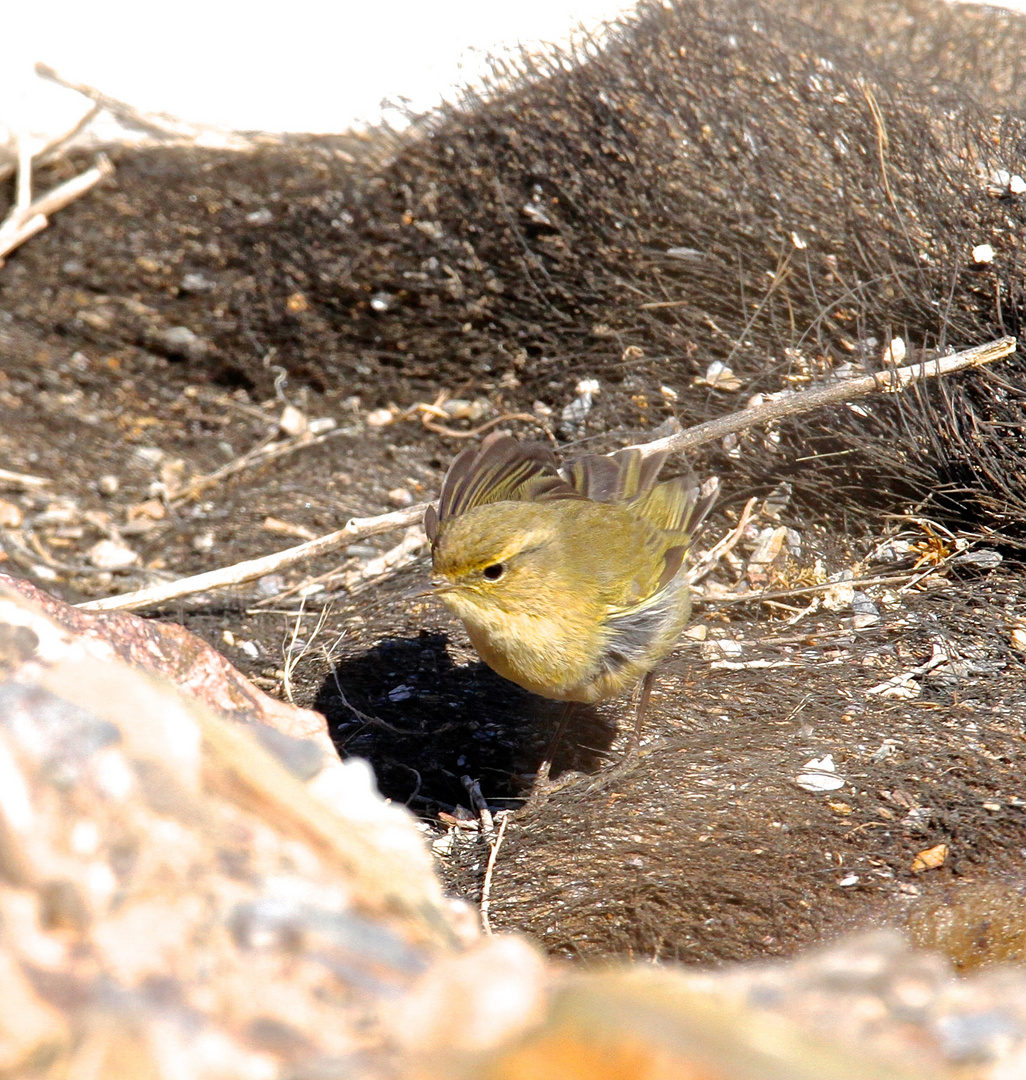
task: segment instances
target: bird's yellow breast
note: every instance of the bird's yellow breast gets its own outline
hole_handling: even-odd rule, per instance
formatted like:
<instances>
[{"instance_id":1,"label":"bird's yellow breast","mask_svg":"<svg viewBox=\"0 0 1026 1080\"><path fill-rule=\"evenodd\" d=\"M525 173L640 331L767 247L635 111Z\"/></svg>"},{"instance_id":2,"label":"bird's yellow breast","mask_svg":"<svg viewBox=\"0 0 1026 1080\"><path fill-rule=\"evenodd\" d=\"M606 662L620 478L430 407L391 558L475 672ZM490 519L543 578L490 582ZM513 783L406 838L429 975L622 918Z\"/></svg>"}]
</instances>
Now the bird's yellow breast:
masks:
<instances>
[{"instance_id":1,"label":"bird's yellow breast","mask_svg":"<svg viewBox=\"0 0 1026 1080\"><path fill-rule=\"evenodd\" d=\"M559 700L594 702L607 695L596 692L592 685L597 671L595 657L601 652L600 627L596 620L575 619L558 610L548 614L504 610L495 606L479 603L457 590L441 595L447 606L463 620L472 644L484 662L502 676L539 695Z\"/></svg>"}]
</instances>

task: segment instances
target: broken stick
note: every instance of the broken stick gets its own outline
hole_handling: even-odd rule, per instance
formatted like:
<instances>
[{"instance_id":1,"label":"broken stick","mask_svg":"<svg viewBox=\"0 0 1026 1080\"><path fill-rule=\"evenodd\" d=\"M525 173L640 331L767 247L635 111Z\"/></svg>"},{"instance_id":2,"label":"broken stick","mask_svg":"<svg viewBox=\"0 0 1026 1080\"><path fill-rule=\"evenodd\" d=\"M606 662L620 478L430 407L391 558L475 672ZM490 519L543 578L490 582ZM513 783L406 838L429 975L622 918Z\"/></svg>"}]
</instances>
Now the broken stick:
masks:
<instances>
[{"instance_id":1,"label":"broken stick","mask_svg":"<svg viewBox=\"0 0 1026 1080\"><path fill-rule=\"evenodd\" d=\"M49 216L78 198L113 171L113 166L105 154L98 154L95 165L24 206L23 197L0 225L0 266L6 255L47 226ZM30 176L27 169L19 170L19 196L26 195L30 189Z\"/></svg>"},{"instance_id":2,"label":"broken stick","mask_svg":"<svg viewBox=\"0 0 1026 1080\"><path fill-rule=\"evenodd\" d=\"M283 551L175 581L165 583L129 593L82 603L76 606L86 610L129 610L158 604L215 588L241 584L329 552L360 539L416 524L422 520L426 504L419 504L405 509L370 518L351 518L342 529Z\"/></svg>"},{"instance_id":3,"label":"broken stick","mask_svg":"<svg viewBox=\"0 0 1026 1080\"><path fill-rule=\"evenodd\" d=\"M31 489L46 486L53 482L48 478L15 472L0 468L0 488Z\"/></svg>"},{"instance_id":4,"label":"broken stick","mask_svg":"<svg viewBox=\"0 0 1026 1080\"><path fill-rule=\"evenodd\" d=\"M873 392L896 392L922 380L989 363L1015 352L1016 338L1007 337L948 356L801 392L714 420L637 447L646 456L661 450L680 451L750 428L827 405L850 401ZM85 602L77 606L89 610L127 610L156 605L215 588L241 584L318 556L360 539L420 523L428 504L424 503L376 517L350 520L343 529L277 553L202 574L116 596Z\"/></svg>"},{"instance_id":5,"label":"broken stick","mask_svg":"<svg viewBox=\"0 0 1026 1080\"><path fill-rule=\"evenodd\" d=\"M939 377L967 368L978 367L1009 355L1015 351L1017 342L1015 337L1008 336L964 351L899 368L894 368L862 377L840 380L825 386L795 393L703 423L663 438L634 446L646 457L662 451L682 452L748 428L758 426L833 404L845 403L874 392L896 393L926 378Z\"/></svg>"}]
</instances>

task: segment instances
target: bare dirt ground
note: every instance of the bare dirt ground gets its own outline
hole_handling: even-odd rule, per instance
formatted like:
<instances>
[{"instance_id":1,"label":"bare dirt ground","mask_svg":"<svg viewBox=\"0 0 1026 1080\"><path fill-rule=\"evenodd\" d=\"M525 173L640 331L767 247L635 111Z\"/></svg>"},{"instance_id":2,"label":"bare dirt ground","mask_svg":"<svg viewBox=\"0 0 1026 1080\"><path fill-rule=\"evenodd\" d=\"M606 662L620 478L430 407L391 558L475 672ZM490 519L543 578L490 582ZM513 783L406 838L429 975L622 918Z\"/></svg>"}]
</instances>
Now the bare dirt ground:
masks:
<instances>
[{"instance_id":1,"label":"bare dirt ground","mask_svg":"<svg viewBox=\"0 0 1026 1080\"><path fill-rule=\"evenodd\" d=\"M998 568L954 562L916 588L866 587L881 617L859 624L850 607L802 613L808 596L769 605L708 603L695 614L708 639L685 638L658 681L637 766L618 771L631 704L621 700L578 711L555 762L568 785L524 808L558 708L506 684L477 661L458 622L407 592L425 577L425 558L378 583L311 593L301 605L292 587L338 567L358 569L401 538L387 535L254 585L167 605L153 615L183 623L265 688L325 712L342 753L368 757L384 794L421 815L439 854L439 871L454 894L478 899L489 851L474 828L453 825L469 804L463 776L478 780L491 808L516 808L490 881L492 925L524 929L555 954L593 959L614 955L711 962L784 954L851 928L895 922L965 964L1026 955L1021 903L1026 827L1023 658L1011 634L1026 617L1026 595L1012 546ZM555 430L581 376L600 375L603 389L582 427L559 438L600 450L638 439L675 413L687 421L736 407L728 397L691 384L710 358L682 335L676 368L630 351L630 329L598 322L599 298L581 316L596 332L567 350L573 328L518 322L521 297L479 268L416 262L397 239L402 227L432 239L394 172L378 173L358 146L340 141L307 141L246 155L180 150L121 151L114 177L62 214L0 269L0 468L50 478L46 488L6 491L4 568L76 601L237 562L436 493L447 462L466 442L426 429L415 416L377 427L374 412L394 405L394 416L447 390L477 419L447 421L461 429L508 412L530 412ZM903 508L896 492L879 491L881 507L858 515L850 475L831 504L829 472L810 480L820 500L791 503L773 523L795 528L801 545L778 565L775 587L806 582L815 567L906 579L932 542L922 524L885 516ZM162 498L185 478L212 474L275 433L285 404L336 424L329 438L175 501ZM722 474L726 491L710 536L730 528L748 497L772 491L772 452L742 466L718 447L692 464ZM809 793L794 782L808 761L830 754L843 788ZM133 549L139 561L124 569L97 567L89 554L102 539ZM912 545L890 561L865 561L888 526ZM719 578L727 586L744 576L755 538L746 539ZM530 239L550 254L562 232L533 220ZM779 470L801 486L801 439ZM941 866L915 873L916 855L945 845ZM835 409L819 432L851 430L852 413ZM880 692L880 684L931 661L907 686ZM506 422L526 438L540 435L536 423ZM977 543L978 509L960 531ZM879 478L865 471L859 488L871 491ZM716 652L720 637L741 645Z\"/></svg>"}]
</instances>

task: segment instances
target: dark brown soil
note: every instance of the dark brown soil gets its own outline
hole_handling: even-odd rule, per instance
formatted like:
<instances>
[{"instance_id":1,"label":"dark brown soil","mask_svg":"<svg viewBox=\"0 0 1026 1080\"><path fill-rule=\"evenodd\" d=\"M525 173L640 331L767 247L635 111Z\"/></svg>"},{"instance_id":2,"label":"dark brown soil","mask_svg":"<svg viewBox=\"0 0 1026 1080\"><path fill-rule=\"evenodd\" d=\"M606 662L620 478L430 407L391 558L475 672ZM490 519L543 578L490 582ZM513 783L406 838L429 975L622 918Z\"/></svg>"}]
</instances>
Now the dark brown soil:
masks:
<instances>
[{"instance_id":1,"label":"dark brown soil","mask_svg":"<svg viewBox=\"0 0 1026 1080\"><path fill-rule=\"evenodd\" d=\"M858 109L874 191L851 192L850 221L784 183L816 255L759 309L792 229L759 170L745 172L726 125L675 166L692 184L665 184L670 128L635 123L661 92L657 71L631 114L624 64L590 59L573 75L538 71L496 103L443 119L403 144L303 141L246 155L180 150L117 151L114 178L66 210L0 269L0 467L51 478L45 489L0 495L25 515L1 565L75 601L236 562L298 542L263 527L269 517L319 536L346 520L435 495L446 463L466 443L428 431L414 418L380 428L366 422L372 409L432 402L440 391L478 403L484 418L543 405L560 441L611 448L677 415L686 423L736 408L755 389L778 390L849 358L873 365L868 336L902 331L915 349L947 339L964 346L1019 326L1018 200L951 191L920 200L914 172L895 168L889 183L916 238L940 235L929 272L836 301L864 256L893 267L907 258L906 235L872 214L890 212L864 98ZM555 761L568 785L524 807L509 824L491 883L492 923L525 930L558 955L719 961L781 954L852 927L913 918L920 940L940 940L930 913L954 896L981 928L971 897L1017 896L1026 837L1023 659L1010 642L1026 600L1012 546L998 569L954 565L937 584L896 597L875 626L853 630L850 611L821 611L782 625L798 609L706 604L695 620L745 643L739 659L780 665L719 669L692 639L678 648L658 682L636 766L621 769L630 702L576 711ZM296 701L323 709L344 752L370 758L384 793L420 814L438 839L475 778L493 809L523 807L560 709L506 684L477 662L459 624L407 593L424 575L423 563L330 605L325 625L313 633L326 593L310 596L296 638L310 647L289 675ZM692 464L722 474L726 491L713 533L736 521L739 504L787 477L798 495L781 520L802 534L803 555L785 570L793 582L819 558L830 573L853 566L900 511L932 493L928 508L975 543L987 528L1016 543L1023 536L1019 435L1002 426L1021 413L1024 377L1016 365L905 404L873 403L866 416L843 409L782 430L780 444L749 434L738 459L717 446ZM154 616L182 622L277 694L299 606L294 596L260 607L268 594L392 546L390 535L254 586L169 605ZM140 509L177 477L212 473L272 433L285 402L338 424L333 438L227 481L154 517ZM933 147L918 179L990 129L966 100L946 130L921 101L903 87L888 106L893 162L911 151L913 129ZM699 18L676 64L710 66L710 102L729 81L726 40L749 15L742 5ZM453 893L478 900L489 850L472 830L458 830L439 868ZM951 269L956 218L960 245L984 226L1007 247L994 270ZM140 554L140 567L114 574L89 567L86 552L113 529ZM866 691L924 663L939 644L952 659L921 676L922 694L906 700ZM560 413L583 375L602 379L597 405L580 429L560 428ZM807 761L831 753L845 788L814 795L793 782ZM711 359L729 360L746 385L741 396L692 387ZM826 192L841 167L788 140L777 141ZM874 63L805 29L835 61L849 91ZM944 938L967 965L988 955L987 929ZM603 79L620 104L590 130L581 120ZM656 256L675 246L714 252L700 270ZM942 867L914 875L914 856L944 843L950 851ZM742 40L744 56L776 64L779 46ZM686 307L639 310L690 289ZM791 80L816 59L795 50ZM753 96L767 124L781 105ZM54 167L41 185L71 173L74 162ZM811 131L806 95L794 124ZM654 50L655 23L637 39Z\"/></svg>"}]
</instances>

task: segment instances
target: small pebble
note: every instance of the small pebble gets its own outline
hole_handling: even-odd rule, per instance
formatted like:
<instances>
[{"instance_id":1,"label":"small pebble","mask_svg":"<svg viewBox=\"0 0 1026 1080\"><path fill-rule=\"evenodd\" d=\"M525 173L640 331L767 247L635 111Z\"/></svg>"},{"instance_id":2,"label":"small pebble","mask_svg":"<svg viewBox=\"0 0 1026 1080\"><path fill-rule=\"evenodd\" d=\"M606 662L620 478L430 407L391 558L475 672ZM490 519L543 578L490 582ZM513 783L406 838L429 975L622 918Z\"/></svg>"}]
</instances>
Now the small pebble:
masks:
<instances>
[{"instance_id":1,"label":"small pebble","mask_svg":"<svg viewBox=\"0 0 1026 1080\"><path fill-rule=\"evenodd\" d=\"M134 456L144 463L153 466L158 465L165 457L164 452L156 447L143 446L135 448Z\"/></svg>"},{"instance_id":2,"label":"small pebble","mask_svg":"<svg viewBox=\"0 0 1026 1080\"><path fill-rule=\"evenodd\" d=\"M889 540L879 545L872 554L871 559L886 562L895 562L908 556L912 549L910 542L905 540Z\"/></svg>"},{"instance_id":3,"label":"small pebble","mask_svg":"<svg viewBox=\"0 0 1026 1080\"><path fill-rule=\"evenodd\" d=\"M912 873L919 873L942 866L947 859L949 851L948 846L942 843L919 852L915 857L911 865Z\"/></svg>"},{"instance_id":4,"label":"small pebble","mask_svg":"<svg viewBox=\"0 0 1026 1080\"><path fill-rule=\"evenodd\" d=\"M124 569L139 563L139 555L133 550L125 545L109 539L104 539L92 546L87 553L87 558L92 565L101 570L113 570Z\"/></svg>"},{"instance_id":5,"label":"small pebble","mask_svg":"<svg viewBox=\"0 0 1026 1080\"><path fill-rule=\"evenodd\" d=\"M1021 176L1017 174L1012 174L1006 170L997 170L991 174L991 182L1002 187L1007 189L1011 194L1018 195L1026 192L1026 180Z\"/></svg>"},{"instance_id":6,"label":"small pebble","mask_svg":"<svg viewBox=\"0 0 1026 1080\"><path fill-rule=\"evenodd\" d=\"M852 604L855 593L854 586L841 579L824 590L822 601L824 608L831 611L840 611L848 609Z\"/></svg>"},{"instance_id":7,"label":"small pebble","mask_svg":"<svg viewBox=\"0 0 1026 1080\"><path fill-rule=\"evenodd\" d=\"M991 549L966 552L955 557L952 562L957 564L972 565L984 569L992 569L1001 564L1003 558L1000 553Z\"/></svg>"},{"instance_id":8,"label":"small pebble","mask_svg":"<svg viewBox=\"0 0 1026 1080\"><path fill-rule=\"evenodd\" d=\"M195 361L205 358L212 350L212 346L189 328L184 326L150 327L145 336L146 345L161 354L173 358L180 358Z\"/></svg>"},{"instance_id":9,"label":"small pebble","mask_svg":"<svg viewBox=\"0 0 1026 1080\"><path fill-rule=\"evenodd\" d=\"M278 426L283 433L289 436L300 436L309 430L309 422L305 414L289 403L284 409L278 421Z\"/></svg>"},{"instance_id":10,"label":"small pebble","mask_svg":"<svg viewBox=\"0 0 1026 1080\"><path fill-rule=\"evenodd\" d=\"M736 657L742 655L743 643L729 639L716 639L703 642L701 649L701 655L708 659L719 659L723 657Z\"/></svg>"},{"instance_id":11,"label":"small pebble","mask_svg":"<svg viewBox=\"0 0 1026 1080\"><path fill-rule=\"evenodd\" d=\"M904 340L900 337L895 337L890 342L883 352L882 362L886 364L900 364L905 358L907 354L907 349Z\"/></svg>"},{"instance_id":12,"label":"small pebble","mask_svg":"<svg viewBox=\"0 0 1026 1080\"><path fill-rule=\"evenodd\" d=\"M255 584L255 591L259 596L264 598L276 595L284 590L286 586L285 578L278 574L270 574L258 579Z\"/></svg>"},{"instance_id":13,"label":"small pebble","mask_svg":"<svg viewBox=\"0 0 1026 1080\"><path fill-rule=\"evenodd\" d=\"M20 508L15 504L4 500L0 500L0 527L9 528L16 528L21 525L23 518Z\"/></svg>"},{"instance_id":14,"label":"small pebble","mask_svg":"<svg viewBox=\"0 0 1026 1080\"><path fill-rule=\"evenodd\" d=\"M802 771L795 779L795 783L804 790L811 792L819 792L836 790L844 786L845 780L837 774L831 753L818 758L811 759L802 767Z\"/></svg>"},{"instance_id":15,"label":"small pebble","mask_svg":"<svg viewBox=\"0 0 1026 1080\"><path fill-rule=\"evenodd\" d=\"M600 384L598 380L593 378L587 378L579 381L576 387L577 397L561 410L561 431L571 437L582 434L584 421L592 409L595 397L600 391Z\"/></svg>"},{"instance_id":16,"label":"small pebble","mask_svg":"<svg viewBox=\"0 0 1026 1080\"><path fill-rule=\"evenodd\" d=\"M876 624L880 619L879 610L870 598L863 592L855 590L853 594L852 607L854 613L853 624L854 629L863 629Z\"/></svg>"},{"instance_id":17,"label":"small pebble","mask_svg":"<svg viewBox=\"0 0 1026 1080\"><path fill-rule=\"evenodd\" d=\"M116 494L119 488L119 479L110 473L99 478L97 482L97 489L100 494L108 497Z\"/></svg>"},{"instance_id":18,"label":"small pebble","mask_svg":"<svg viewBox=\"0 0 1026 1080\"><path fill-rule=\"evenodd\" d=\"M189 294L202 294L212 291L215 287L215 282L206 277L201 273L187 273L182 279L179 286L180 291Z\"/></svg>"}]
</instances>

